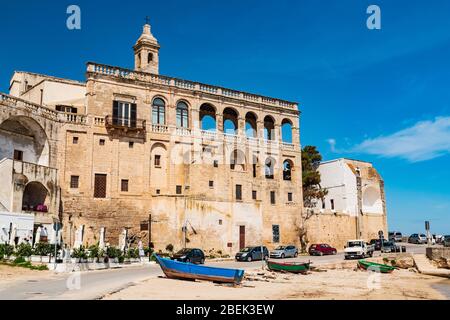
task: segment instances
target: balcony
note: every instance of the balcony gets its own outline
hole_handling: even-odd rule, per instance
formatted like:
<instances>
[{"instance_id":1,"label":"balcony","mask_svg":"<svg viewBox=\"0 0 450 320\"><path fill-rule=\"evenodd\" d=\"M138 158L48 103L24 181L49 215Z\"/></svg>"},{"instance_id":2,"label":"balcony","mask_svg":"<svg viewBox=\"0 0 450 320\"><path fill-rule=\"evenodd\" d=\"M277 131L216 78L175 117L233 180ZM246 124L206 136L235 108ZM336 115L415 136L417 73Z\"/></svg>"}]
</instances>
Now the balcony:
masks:
<instances>
[{"instance_id":1,"label":"balcony","mask_svg":"<svg viewBox=\"0 0 450 320\"><path fill-rule=\"evenodd\" d=\"M136 135L141 135L146 133L146 121L142 119L134 119L114 117L110 115L106 116L104 121L106 129L111 132L116 132L126 134L130 133Z\"/></svg>"}]
</instances>

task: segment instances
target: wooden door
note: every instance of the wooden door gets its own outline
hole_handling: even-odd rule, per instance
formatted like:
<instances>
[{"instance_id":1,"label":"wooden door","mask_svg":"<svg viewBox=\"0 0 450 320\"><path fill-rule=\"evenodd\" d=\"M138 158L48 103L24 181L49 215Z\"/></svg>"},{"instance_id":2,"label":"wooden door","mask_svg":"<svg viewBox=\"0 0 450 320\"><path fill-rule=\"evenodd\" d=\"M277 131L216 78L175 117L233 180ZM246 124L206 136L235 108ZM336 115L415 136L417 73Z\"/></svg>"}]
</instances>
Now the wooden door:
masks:
<instances>
[{"instance_id":1,"label":"wooden door","mask_svg":"<svg viewBox=\"0 0 450 320\"><path fill-rule=\"evenodd\" d=\"M239 246L240 250L244 248L245 246L245 226L240 226L239 239Z\"/></svg>"}]
</instances>

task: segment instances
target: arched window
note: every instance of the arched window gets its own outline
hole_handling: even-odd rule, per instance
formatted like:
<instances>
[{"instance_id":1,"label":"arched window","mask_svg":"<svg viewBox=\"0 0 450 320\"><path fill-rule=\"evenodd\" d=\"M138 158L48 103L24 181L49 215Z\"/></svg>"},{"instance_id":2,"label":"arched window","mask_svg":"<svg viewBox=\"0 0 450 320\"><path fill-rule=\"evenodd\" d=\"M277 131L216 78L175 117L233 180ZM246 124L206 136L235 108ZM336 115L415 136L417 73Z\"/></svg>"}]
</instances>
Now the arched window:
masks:
<instances>
[{"instance_id":1,"label":"arched window","mask_svg":"<svg viewBox=\"0 0 450 320\"><path fill-rule=\"evenodd\" d=\"M264 120L264 138L267 140L275 140L275 123L274 119L270 116L266 116Z\"/></svg>"},{"instance_id":2,"label":"arched window","mask_svg":"<svg viewBox=\"0 0 450 320\"><path fill-rule=\"evenodd\" d=\"M238 114L234 109L230 108L225 108L223 112L223 123L224 133L229 134L236 134L238 129Z\"/></svg>"},{"instance_id":3,"label":"arched window","mask_svg":"<svg viewBox=\"0 0 450 320\"><path fill-rule=\"evenodd\" d=\"M292 133L292 122L288 119L284 119L282 122L282 128L281 126L282 134L282 141L286 143L291 143L291 145L293 140Z\"/></svg>"},{"instance_id":4,"label":"arched window","mask_svg":"<svg viewBox=\"0 0 450 320\"><path fill-rule=\"evenodd\" d=\"M23 194L22 209L26 211L38 211L45 212L49 209L46 207L47 203L48 190L41 183L37 182L31 182L26 185Z\"/></svg>"},{"instance_id":5,"label":"arched window","mask_svg":"<svg viewBox=\"0 0 450 320\"><path fill-rule=\"evenodd\" d=\"M212 131L216 131L217 126L216 123L216 110L212 105L208 104L204 104L200 107L199 118L201 125L201 129L204 130Z\"/></svg>"},{"instance_id":6,"label":"arched window","mask_svg":"<svg viewBox=\"0 0 450 320\"><path fill-rule=\"evenodd\" d=\"M152 120L153 124L165 125L165 101L160 98L156 98L153 100L152 113Z\"/></svg>"},{"instance_id":7,"label":"arched window","mask_svg":"<svg viewBox=\"0 0 450 320\"><path fill-rule=\"evenodd\" d=\"M230 166L231 170L244 171L245 171L246 168L245 167L246 164L245 155L241 150L234 150L231 155L230 160Z\"/></svg>"},{"instance_id":8,"label":"arched window","mask_svg":"<svg viewBox=\"0 0 450 320\"><path fill-rule=\"evenodd\" d=\"M256 138L257 136L257 119L256 115L252 112L248 112L246 115L246 120L245 118L246 123L245 132L246 130L246 135L247 137Z\"/></svg>"},{"instance_id":9,"label":"arched window","mask_svg":"<svg viewBox=\"0 0 450 320\"><path fill-rule=\"evenodd\" d=\"M252 160L252 168L253 178L256 178L257 176L257 168L259 161L257 156L255 155L253 155Z\"/></svg>"},{"instance_id":10,"label":"arched window","mask_svg":"<svg viewBox=\"0 0 450 320\"><path fill-rule=\"evenodd\" d=\"M283 163L283 180L287 181L291 181L292 179L292 169L293 165L292 161L288 160L285 160Z\"/></svg>"},{"instance_id":11,"label":"arched window","mask_svg":"<svg viewBox=\"0 0 450 320\"><path fill-rule=\"evenodd\" d=\"M274 179L274 175L275 161L273 158L268 158L265 163L265 177L268 179Z\"/></svg>"},{"instance_id":12,"label":"arched window","mask_svg":"<svg viewBox=\"0 0 450 320\"><path fill-rule=\"evenodd\" d=\"M189 128L189 123L188 106L185 102L181 101L177 103L177 111L176 109L177 114L176 119L177 122L177 126L181 128Z\"/></svg>"},{"instance_id":13,"label":"arched window","mask_svg":"<svg viewBox=\"0 0 450 320\"><path fill-rule=\"evenodd\" d=\"M151 63L153 60L153 53L148 53L148 59L147 63Z\"/></svg>"}]
</instances>

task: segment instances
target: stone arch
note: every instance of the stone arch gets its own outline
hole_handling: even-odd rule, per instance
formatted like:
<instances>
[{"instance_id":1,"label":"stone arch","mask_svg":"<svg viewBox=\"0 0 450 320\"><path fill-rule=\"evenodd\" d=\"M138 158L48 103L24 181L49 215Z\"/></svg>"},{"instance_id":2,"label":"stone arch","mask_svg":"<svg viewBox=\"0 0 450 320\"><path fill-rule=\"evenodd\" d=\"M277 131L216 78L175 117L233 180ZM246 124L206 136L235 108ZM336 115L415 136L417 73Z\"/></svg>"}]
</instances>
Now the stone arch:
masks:
<instances>
[{"instance_id":1,"label":"stone arch","mask_svg":"<svg viewBox=\"0 0 450 320\"><path fill-rule=\"evenodd\" d=\"M230 166L231 170L240 171L245 171L246 169L246 160L245 153L238 149L234 149L236 150L233 150L230 156Z\"/></svg>"},{"instance_id":2,"label":"stone arch","mask_svg":"<svg viewBox=\"0 0 450 320\"><path fill-rule=\"evenodd\" d=\"M151 151L151 170L150 183L151 187L157 189L166 188L167 184L167 174L168 163L167 148L165 144L159 142L152 144Z\"/></svg>"},{"instance_id":3,"label":"stone arch","mask_svg":"<svg viewBox=\"0 0 450 320\"><path fill-rule=\"evenodd\" d=\"M47 133L37 121L31 117L19 115L15 115L8 118L0 124L0 141L3 141L0 145L0 160L4 158L14 158L14 150L22 151L23 161L33 163L44 166L49 166L50 162L50 147Z\"/></svg>"},{"instance_id":4,"label":"stone arch","mask_svg":"<svg viewBox=\"0 0 450 320\"><path fill-rule=\"evenodd\" d=\"M264 118L264 138L267 140L271 140L271 141L275 140L275 120L272 116L268 115Z\"/></svg>"},{"instance_id":5,"label":"stone arch","mask_svg":"<svg viewBox=\"0 0 450 320\"><path fill-rule=\"evenodd\" d=\"M281 125L282 142L289 143L291 143L292 145L293 139L292 135L293 133L292 128L293 126L292 121L289 119L283 119Z\"/></svg>"},{"instance_id":6,"label":"stone arch","mask_svg":"<svg viewBox=\"0 0 450 320\"><path fill-rule=\"evenodd\" d=\"M287 181L291 181L292 179L292 173L293 167L294 165L292 160L288 159L286 159L283 163L283 180Z\"/></svg>"},{"instance_id":7,"label":"stone arch","mask_svg":"<svg viewBox=\"0 0 450 320\"><path fill-rule=\"evenodd\" d=\"M363 212L368 213L377 213L382 214L383 212L381 193L380 190L372 186L370 186L365 189L362 196L363 197L362 202Z\"/></svg>"},{"instance_id":8,"label":"stone arch","mask_svg":"<svg viewBox=\"0 0 450 320\"><path fill-rule=\"evenodd\" d=\"M202 130L213 131L217 131L217 127L216 118L217 109L211 104L207 103L205 103L201 105L199 112L199 116L200 126Z\"/></svg>"},{"instance_id":9,"label":"stone arch","mask_svg":"<svg viewBox=\"0 0 450 320\"><path fill-rule=\"evenodd\" d=\"M22 210L27 211L36 211L47 212L48 210L49 198L49 192L47 188L41 183L36 181L28 182L23 191L22 204ZM43 209L42 205L45 205L47 209Z\"/></svg>"},{"instance_id":10,"label":"stone arch","mask_svg":"<svg viewBox=\"0 0 450 320\"><path fill-rule=\"evenodd\" d=\"M223 110L223 129L224 133L229 134L237 134L239 128L238 121L239 114L238 111L233 108L229 107L228 107Z\"/></svg>"},{"instance_id":11,"label":"stone arch","mask_svg":"<svg viewBox=\"0 0 450 320\"><path fill-rule=\"evenodd\" d=\"M275 172L276 160L272 157L268 157L265 162L265 177L268 179L274 179L275 177Z\"/></svg>"},{"instance_id":12,"label":"stone arch","mask_svg":"<svg viewBox=\"0 0 450 320\"><path fill-rule=\"evenodd\" d=\"M257 115L253 112L248 112L245 117L245 129L246 135L247 137L256 138L257 136Z\"/></svg>"}]
</instances>

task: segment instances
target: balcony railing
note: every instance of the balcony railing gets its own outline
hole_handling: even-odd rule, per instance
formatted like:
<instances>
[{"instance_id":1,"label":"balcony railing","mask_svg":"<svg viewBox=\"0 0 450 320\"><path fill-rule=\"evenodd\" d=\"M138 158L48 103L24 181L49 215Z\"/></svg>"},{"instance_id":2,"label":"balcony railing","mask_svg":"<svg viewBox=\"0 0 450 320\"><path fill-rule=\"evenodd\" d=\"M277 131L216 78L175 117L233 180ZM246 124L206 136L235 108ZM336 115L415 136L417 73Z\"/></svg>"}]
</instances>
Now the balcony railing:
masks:
<instances>
[{"instance_id":1,"label":"balcony railing","mask_svg":"<svg viewBox=\"0 0 450 320\"><path fill-rule=\"evenodd\" d=\"M142 119L134 119L126 118L114 117L109 115L105 117L105 127L109 129L122 129L126 131L145 131L146 129L146 121Z\"/></svg>"},{"instance_id":2,"label":"balcony railing","mask_svg":"<svg viewBox=\"0 0 450 320\"><path fill-rule=\"evenodd\" d=\"M91 74L98 74L110 77L121 78L129 80L133 80L154 83L184 89L192 90L206 93L250 102L279 107L292 110L298 110L298 104L294 102L290 102L285 100L277 99L229 89L211 85L180 79L138 71L111 66L89 62L87 65L87 72Z\"/></svg>"}]
</instances>

